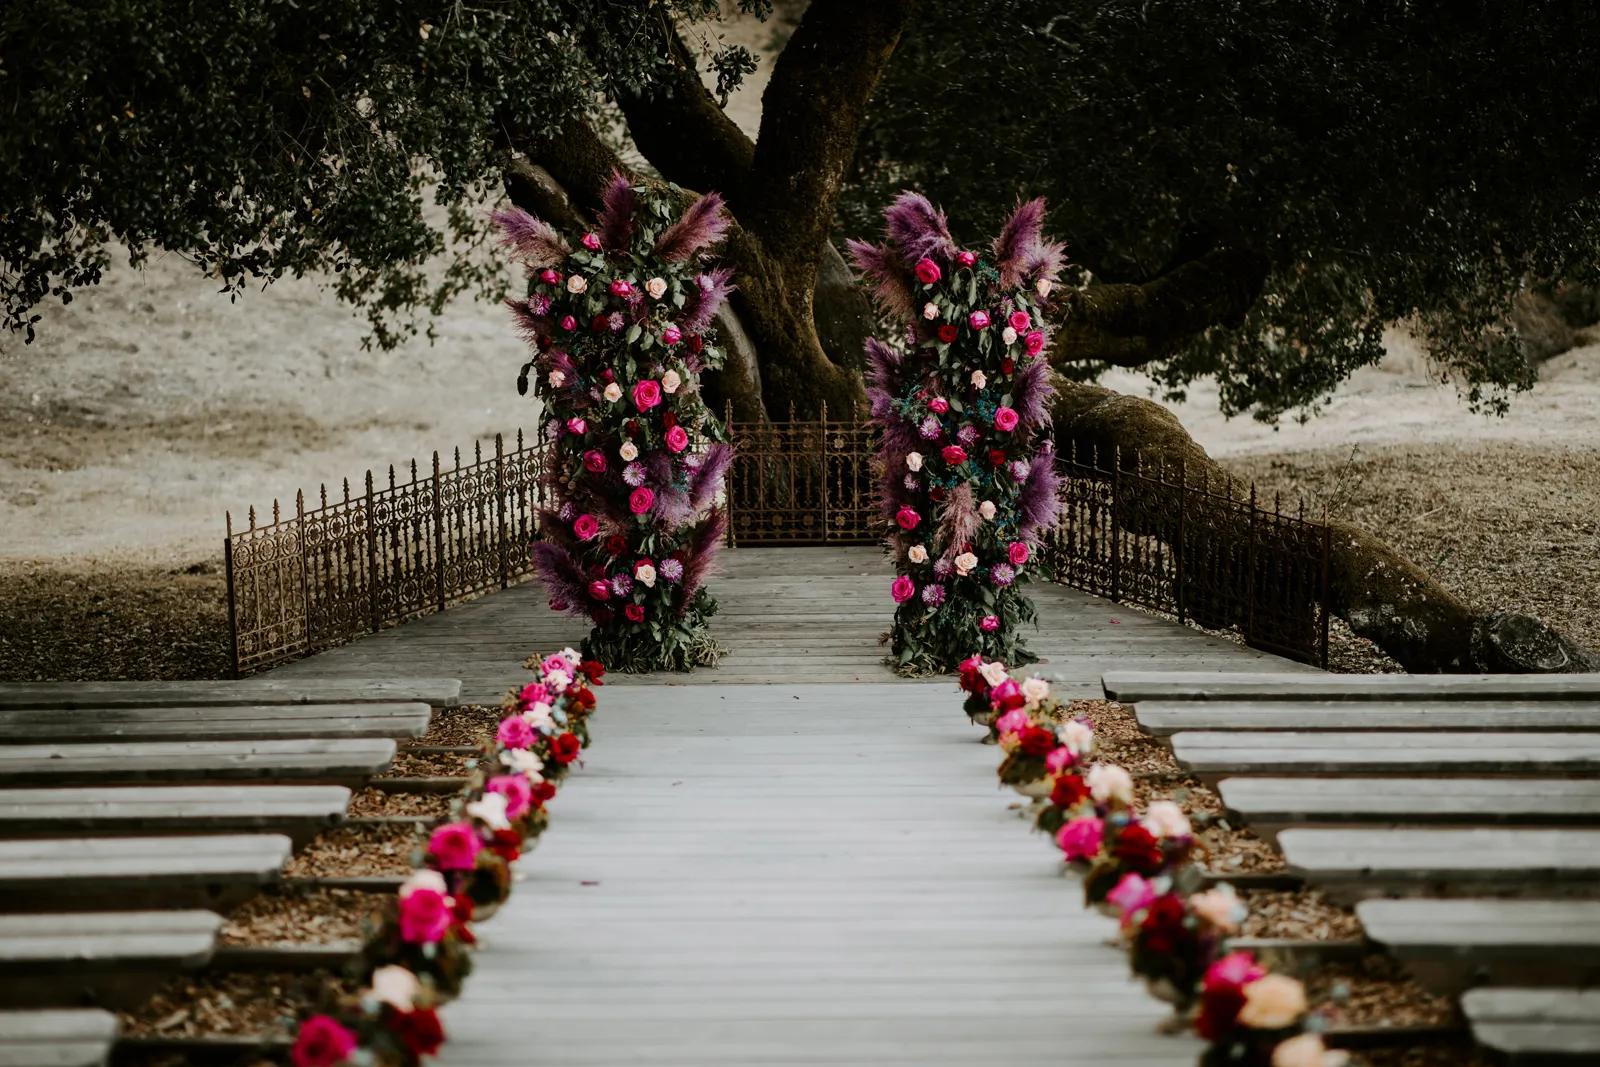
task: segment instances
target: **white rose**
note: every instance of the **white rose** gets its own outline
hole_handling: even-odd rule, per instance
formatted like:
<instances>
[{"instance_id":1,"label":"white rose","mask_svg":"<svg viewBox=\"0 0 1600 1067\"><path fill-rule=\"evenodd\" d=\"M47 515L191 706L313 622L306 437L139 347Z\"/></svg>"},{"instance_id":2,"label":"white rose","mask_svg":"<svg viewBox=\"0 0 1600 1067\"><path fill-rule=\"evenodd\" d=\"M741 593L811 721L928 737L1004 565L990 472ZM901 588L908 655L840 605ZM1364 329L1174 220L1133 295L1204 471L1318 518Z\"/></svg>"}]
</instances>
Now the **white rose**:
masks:
<instances>
[{"instance_id":1,"label":"white rose","mask_svg":"<svg viewBox=\"0 0 1600 1067\"><path fill-rule=\"evenodd\" d=\"M645 282L644 287L646 291L651 298L659 300L664 296L667 290L667 282L663 279L659 277L654 277Z\"/></svg>"},{"instance_id":2,"label":"white rose","mask_svg":"<svg viewBox=\"0 0 1600 1067\"><path fill-rule=\"evenodd\" d=\"M559 388L565 383L566 377L563 371L559 370L551 370L548 376L549 385L553 388Z\"/></svg>"},{"instance_id":3,"label":"white rose","mask_svg":"<svg viewBox=\"0 0 1600 1067\"><path fill-rule=\"evenodd\" d=\"M1348 1052L1327 1050L1321 1035L1309 1032L1297 1035L1281 1043L1273 1050L1270 1067L1343 1067L1350 1062Z\"/></svg>"},{"instance_id":4,"label":"white rose","mask_svg":"<svg viewBox=\"0 0 1600 1067\"><path fill-rule=\"evenodd\" d=\"M648 588L653 588L657 578L657 571L651 564L644 564L636 569L634 578Z\"/></svg>"},{"instance_id":5,"label":"white rose","mask_svg":"<svg viewBox=\"0 0 1600 1067\"><path fill-rule=\"evenodd\" d=\"M549 726L553 723L552 709L549 704L542 702L536 702L522 713L522 718L532 727L543 732L544 728Z\"/></svg>"},{"instance_id":6,"label":"white rose","mask_svg":"<svg viewBox=\"0 0 1600 1067\"><path fill-rule=\"evenodd\" d=\"M1001 334L1003 342L1008 346L1014 343L1017 339L1017 334L1015 330L1008 325L1003 329Z\"/></svg>"},{"instance_id":7,"label":"white rose","mask_svg":"<svg viewBox=\"0 0 1600 1067\"><path fill-rule=\"evenodd\" d=\"M669 369L663 375L661 379L661 387L664 393L669 395L673 394L678 390L682 383L681 376L674 370Z\"/></svg>"},{"instance_id":8,"label":"white rose","mask_svg":"<svg viewBox=\"0 0 1600 1067\"><path fill-rule=\"evenodd\" d=\"M563 693L571 683L571 678L568 673L558 670L552 670L545 674L542 680L545 685L557 693Z\"/></svg>"},{"instance_id":9,"label":"white rose","mask_svg":"<svg viewBox=\"0 0 1600 1067\"><path fill-rule=\"evenodd\" d=\"M920 471L923 464L923 456L917 452L910 452L906 458L906 465L912 471Z\"/></svg>"},{"instance_id":10,"label":"white rose","mask_svg":"<svg viewBox=\"0 0 1600 1067\"><path fill-rule=\"evenodd\" d=\"M1035 284L1035 290L1040 298L1044 298L1048 296L1054 284L1049 279L1041 277Z\"/></svg>"},{"instance_id":11,"label":"white rose","mask_svg":"<svg viewBox=\"0 0 1600 1067\"><path fill-rule=\"evenodd\" d=\"M1007 674L1004 664L999 662L990 662L980 667L979 672L990 687L998 686L1006 680Z\"/></svg>"},{"instance_id":12,"label":"white rose","mask_svg":"<svg viewBox=\"0 0 1600 1067\"><path fill-rule=\"evenodd\" d=\"M587 281L583 276L575 274L568 278L566 285L567 290L573 294L581 294L585 292L587 288Z\"/></svg>"},{"instance_id":13,"label":"white rose","mask_svg":"<svg viewBox=\"0 0 1600 1067\"><path fill-rule=\"evenodd\" d=\"M604 398L609 402L615 403L621 399L622 395L621 386L614 382L607 385L603 393Z\"/></svg>"},{"instance_id":14,"label":"white rose","mask_svg":"<svg viewBox=\"0 0 1600 1067\"><path fill-rule=\"evenodd\" d=\"M1026 700L1032 703L1037 703L1049 695L1049 682L1039 677L1035 676L1027 679L1021 684L1021 691Z\"/></svg>"},{"instance_id":15,"label":"white rose","mask_svg":"<svg viewBox=\"0 0 1600 1067\"><path fill-rule=\"evenodd\" d=\"M1142 822L1145 828L1158 837L1182 838L1192 836L1192 828L1186 814L1174 801L1152 801Z\"/></svg>"},{"instance_id":16,"label":"white rose","mask_svg":"<svg viewBox=\"0 0 1600 1067\"><path fill-rule=\"evenodd\" d=\"M493 830L510 830L510 823L507 817L507 798L505 794L497 792L486 792L478 800L466 805L464 810L467 815L478 819Z\"/></svg>"},{"instance_id":17,"label":"white rose","mask_svg":"<svg viewBox=\"0 0 1600 1067\"><path fill-rule=\"evenodd\" d=\"M422 889L428 889L448 896L448 889L442 874L436 871L424 868L417 868L413 873L402 885L398 891L398 895L402 900L413 892Z\"/></svg>"},{"instance_id":18,"label":"white rose","mask_svg":"<svg viewBox=\"0 0 1600 1067\"><path fill-rule=\"evenodd\" d=\"M626 441L621 446L619 450L619 454L624 461L630 462L638 458L639 452L635 444L631 441Z\"/></svg>"},{"instance_id":19,"label":"white rose","mask_svg":"<svg viewBox=\"0 0 1600 1067\"><path fill-rule=\"evenodd\" d=\"M1129 772L1118 766L1110 764L1096 764L1088 773L1085 780L1090 789L1092 799L1097 803L1103 803L1109 800L1115 800L1125 804L1132 804L1134 795L1134 786Z\"/></svg>"},{"instance_id":20,"label":"white rose","mask_svg":"<svg viewBox=\"0 0 1600 1067\"><path fill-rule=\"evenodd\" d=\"M996 506L992 501L986 500L980 504L978 511L981 517L987 522L994 519L996 512Z\"/></svg>"},{"instance_id":21,"label":"white rose","mask_svg":"<svg viewBox=\"0 0 1600 1067\"><path fill-rule=\"evenodd\" d=\"M1075 719L1067 722L1059 732L1059 738L1074 756L1079 757L1087 755L1093 745L1093 727L1083 722Z\"/></svg>"},{"instance_id":22,"label":"white rose","mask_svg":"<svg viewBox=\"0 0 1600 1067\"><path fill-rule=\"evenodd\" d=\"M908 551L907 556L911 563L922 564L928 559L928 552L924 545L914 545Z\"/></svg>"},{"instance_id":23,"label":"white rose","mask_svg":"<svg viewBox=\"0 0 1600 1067\"><path fill-rule=\"evenodd\" d=\"M936 304L930 302L926 303L922 311L923 318L930 321L939 317L939 310Z\"/></svg>"},{"instance_id":24,"label":"white rose","mask_svg":"<svg viewBox=\"0 0 1600 1067\"><path fill-rule=\"evenodd\" d=\"M514 771L525 774L532 782L542 781L543 762L529 749L512 749L501 753L501 762Z\"/></svg>"},{"instance_id":25,"label":"white rose","mask_svg":"<svg viewBox=\"0 0 1600 1067\"><path fill-rule=\"evenodd\" d=\"M403 1013L413 1010L415 997L421 985L415 974L400 965L388 965L376 969L372 975L369 996L376 1002L389 1004Z\"/></svg>"},{"instance_id":26,"label":"white rose","mask_svg":"<svg viewBox=\"0 0 1600 1067\"><path fill-rule=\"evenodd\" d=\"M974 387L980 389L984 388L987 383L987 378L981 370L976 370L972 373L971 382Z\"/></svg>"},{"instance_id":27,"label":"white rose","mask_svg":"<svg viewBox=\"0 0 1600 1067\"><path fill-rule=\"evenodd\" d=\"M973 553L967 552L955 557L954 562L956 568L959 575L965 576L971 572L978 564L978 559Z\"/></svg>"}]
</instances>

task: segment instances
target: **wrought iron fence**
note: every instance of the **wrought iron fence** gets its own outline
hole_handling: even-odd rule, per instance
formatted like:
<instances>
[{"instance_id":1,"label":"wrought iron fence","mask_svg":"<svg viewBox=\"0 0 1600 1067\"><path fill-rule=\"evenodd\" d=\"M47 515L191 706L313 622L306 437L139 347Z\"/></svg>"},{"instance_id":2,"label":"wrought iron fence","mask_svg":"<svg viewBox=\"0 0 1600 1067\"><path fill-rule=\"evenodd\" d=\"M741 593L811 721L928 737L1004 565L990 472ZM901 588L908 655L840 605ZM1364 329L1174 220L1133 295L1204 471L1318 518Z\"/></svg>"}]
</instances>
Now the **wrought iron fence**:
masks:
<instances>
[{"instance_id":1,"label":"wrought iron fence","mask_svg":"<svg viewBox=\"0 0 1600 1067\"><path fill-rule=\"evenodd\" d=\"M730 406L724 419L735 454L726 485L726 504L730 518L730 545L835 543L852 544L881 542L885 531L875 500L877 436L872 424L853 420L829 420L825 402L817 420L796 420L791 403L788 422L736 426Z\"/></svg>"}]
</instances>

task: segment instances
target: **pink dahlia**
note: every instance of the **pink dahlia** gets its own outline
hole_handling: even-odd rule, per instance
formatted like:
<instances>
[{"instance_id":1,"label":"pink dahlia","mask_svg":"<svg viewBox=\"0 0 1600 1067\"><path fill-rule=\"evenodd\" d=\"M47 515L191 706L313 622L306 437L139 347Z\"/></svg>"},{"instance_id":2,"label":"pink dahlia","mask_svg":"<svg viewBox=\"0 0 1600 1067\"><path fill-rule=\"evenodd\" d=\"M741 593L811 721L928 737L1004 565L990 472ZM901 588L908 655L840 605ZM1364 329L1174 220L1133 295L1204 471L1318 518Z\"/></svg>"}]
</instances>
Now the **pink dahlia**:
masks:
<instances>
[{"instance_id":1,"label":"pink dahlia","mask_svg":"<svg viewBox=\"0 0 1600 1067\"><path fill-rule=\"evenodd\" d=\"M482 844L475 830L469 823L448 823L435 829L430 839L428 850L436 868L443 871L472 869Z\"/></svg>"},{"instance_id":2,"label":"pink dahlia","mask_svg":"<svg viewBox=\"0 0 1600 1067\"><path fill-rule=\"evenodd\" d=\"M637 515L647 513L652 507L655 500L653 491L645 486L634 490L629 497L629 506L632 513Z\"/></svg>"},{"instance_id":3,"label":"pink dahlia","mask_svg":"<svg viewBox=\"0 0 1600 1067\"><path fill-rule=\"evenodd\" d=\"M895 578L891 584L891 596L897 604L903 603L911 599L915 594L916 589L914 581L909 576L901 575Z\"/></svg>"},{"instance_id":4,"label":"pink dahlia","mask_svg":"<svg viewBox=\"0 0 1600 1067\"><path fill-rule=\"evenodd\" d=\"M632 390L632 399L637 409L642 412L650 409L661 403L662 393L658 381L647 379L636 383Z\"/></svg>"}]
</instances>

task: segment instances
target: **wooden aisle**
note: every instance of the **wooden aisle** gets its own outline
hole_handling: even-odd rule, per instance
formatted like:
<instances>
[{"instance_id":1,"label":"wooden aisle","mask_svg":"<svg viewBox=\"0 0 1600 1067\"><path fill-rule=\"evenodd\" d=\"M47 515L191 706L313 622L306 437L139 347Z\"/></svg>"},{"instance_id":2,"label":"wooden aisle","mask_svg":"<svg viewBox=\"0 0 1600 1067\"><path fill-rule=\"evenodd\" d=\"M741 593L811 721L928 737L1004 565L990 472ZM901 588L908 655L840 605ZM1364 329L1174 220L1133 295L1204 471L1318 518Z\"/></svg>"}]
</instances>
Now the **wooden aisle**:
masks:
<instances>
[{"instance_id":1,"label":"wooden aisle","mask_svg":"<svg viewBox=\"0 0 1600 1067\"><path fill-rule=\"evenodd\" d=\"M711 586L722 606L712 628L729 652L719 668L687 676L663 674L611 679L620 684L895 682L877 639L890 625L893 605L887 588L893 573L877 547L821 546L801 548L750 548L725 551ZM269 671L274 680L301 680L395 676L461 677L461 703L494 702L512 685L526 680L520 665L529 652L578 645L588 628L582 622L549 611L543 589L533 581ZM1039 611L1040 630L1029 638L1033 648L1047 660L1040 672L1061 680L1063 691L1079 697L1100 697L1099 677L1106 670L1295 670L1296 664L1058 585L1039 582L1028 589Z\"/></svg>"},{"instance_id":2,"label":"wooden aisle","mask_svg":"<svg viewBox=\"0 0 1600 1067\"><path fill-rule=\"evenodd\" d=\"M996 752L965 722L953 684L687 686L603 690L588 761L563 790L539 849L519 863L520 883L502 912L479 927L482 944L464 995L444 1012L449 1034L439 1067L521 1067L837 1065L940 1067L1027 1064L1189 1067L1198 1054L1198 1042L1153 1031L1165 1010L1128 978L1125 958L1106 944L1115 924L1083 910L1077 881L1061 876L1053 848L1023 822L995 783Z\"/></svg>"}]
</instances>

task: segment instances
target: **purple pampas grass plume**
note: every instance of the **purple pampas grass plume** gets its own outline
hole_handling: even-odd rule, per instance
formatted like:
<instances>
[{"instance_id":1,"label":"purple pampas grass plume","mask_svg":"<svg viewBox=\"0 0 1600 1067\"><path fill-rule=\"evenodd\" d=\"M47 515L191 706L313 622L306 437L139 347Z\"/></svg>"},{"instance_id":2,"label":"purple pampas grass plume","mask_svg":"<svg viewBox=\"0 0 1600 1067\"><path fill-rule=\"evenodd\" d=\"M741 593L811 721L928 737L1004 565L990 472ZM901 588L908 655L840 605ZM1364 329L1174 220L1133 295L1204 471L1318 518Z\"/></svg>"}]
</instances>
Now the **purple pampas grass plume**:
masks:
<instances>
[{"instance_id":1,"label":"purple pampas grass plume","mask_svg":"<svg viewBox=\"0 0 1600 1067\"><path fill-rule=\"evenodd\" d=\"M866 391L869 415L875 421L884 422L892 416L892 395L884 390L874 387L868 387Z\"/></svg>"},{"instance_id":2,"label":"purple pampas grass plume","mask_svg":"<svg viewBox=\"0 0 1600 1067\"><path fill-rule=\"evenodd\" d=\"M713 509L695 532L688 551L682 582L682 598L680 602L680 613L691 601L694 595L706 580L727 533L728 521L727 514L720 509Z\"/></svg>"},{"instance_id":3,"label":"purple pampas grass plume","mask_svg":"<svg viewBox=\"0 0 1600 1067\"><path fill-rule=\"evenodd\" d=\"M719 193L711 192L702 197L688 208L678 220L662 232L655 245L655 252L665 261L671 263L687 262L700 250L716 244L724 237L731 223L723 210L723 201Z\"/></svg>"},{"instance_id":4,"label":"purple pampas grass plume","mask_svg":"<svg viewBox=\"0 0 1600 1067\"><path fill-rule=\"evenodd\" d=\"M1021 265L1022 276L1024 280L1047 278L1054 280L1066 261L1065 244L1061 242L1053 242L1041 240L1025 251Z\"/></svg>"},{"instance_id":5,"label":"purple pampas grass plume","mask_svg":"<svg viewBox=\"0 0 1600 1067\"><path fill-rule=\"evenodd\" d=\"M982 525L982 519L978 512L970 485L964 482L949 490L939 516L937 537L944 557L950 558L962 552L962 546L971 542Z\"/></svg>"},{"instance_id":6,"label":"purple pampas grass plume","mask_svg":"<svg viewBox=\"0 0 1600 1067\"><path fill-rule=\"evenodd\" d=\"M896 383L896 376L901 364L901 355L875 337L868 337L864 343L867 368L867 380L869 384L884 390L892 391Z\"/></svg>"},{"instance_id":7,"label":"purple pampas grass plume","mask_svg":"<svg viewBox=\"0 0 1600 1067\"><path fill-rule=\"evenodd\" d=\"M1021 264L1024 253L1040 240L1045 216L1045 199L1037 198L1018 205L993 243L993 250L1002 288L1013 288L1021 284Z\"/></svg>"},{"instance_id":8,"label":"purple pampas grass plume","mask_svg":"<svg viewBox=\"0 0 1600 1067\"><path fill-rule=\"evenodd\" d=\"M949 232L946 216L920 194L908 191L900 195L885 211L885 233L890 242L898 247L906 264L913 265L923 257L927 257L947 269L951 264L957 251L955 243Z\"/></svg>"},{"instance_id":9,"label":"purple pampas grass plume","mask_svg":"<svg viewBox=\"0 0 1600 1067\"><path fill-rule=\"evenodd\" d=\"M709 326L716 312L735 288L731 283L732 273L731 268L718 268L696 276L686 295L680 327L693 332L701 332Z\"/></svg>"},{"instance_id":10,"label":"purple pampas grass plume","mask_svg":"<svg viewBox=\"0 0 1600 1067\"><path fill-rule=\"evenodd\" d=\"M618 252L629 252L634 224L633 220L637 199L633 186L619 170L614 170L611 181L602 195L602 207L596 218L597 226L603 249Z\"/></svg>"},{"instance_id":11,"label":"purple pampas grass plume","mask_svg":"<svg viewBox=\"0 0 1600 1067\"><path fill-rule=\"evenodd\" d=\"M700 467L694 471L690 479L690 502L694 511L699 512L711 504L722 487L724 477L731 464L733 453L729 444L719 442L710 447L703 458Z\"/></svg>"},{"instance_id":12,"label":"purple pampas grass plume","mask_svg":"<svg viewBox=\"0 0 1600 1067\"><path fill-rule=\"evenodd\" d=\"M1060 501L1059 497L1062 480L1055 468L1054 452L1041 452L1031 460L1028 476L1017 499L1020 535L1025 538L1055 525L1059 517Z\"/></svg>"},{"instance_id":13,"label":"purple pampas grass plume","mask_svg":"<svg viewBox=\"0 0 1600 1067\"><path fill-rule=\"evenodd\" d=\"M645 464L647 475L647 485L662 491L673 483L671 454L665 451L657 451L650 454L647 458Z\"/></svg>"},{"instance_id":14,"label":"purple pampas grass plume","mask_svg":"<svg viewBox=\"0 0 1600 1067\"><path fill-rule=\"evenodd\" d=\"M882 454L893 457L900 466L897 474L905 473L904 462L905 456L911 452L919 450L924 446L915 424L897 416L884 422L882 426Z\"/></svg>"},{"instance_id":15,"label":"purple pampas grass plume","mask_svg":"<svg viewBox=\"0 0 1600 1067\"><path fill-rule=\"evenodd\" d=\"M893 250L887 247L852 239L847 241L847 249L853 264L872 282L872 296L884 311L898 319L911 319L915 314L912 297L914 275Z\"/></svg>"},{"instance_id":16,"label":"purple pampas grass plume","mask_svg":"<svg viewBox=\"0 0 1600 1067\"><path fill-rule=\"evenodd\" d=\"M585 573L566 548L546 541L537 541L532 546L533 568L552 598L566 601L571 605L570 614L587 615L588 593Z\"/></svg>"},{"instance_id":17,"label":"purple pampas grass plume","mask_svg":"<svg viewBox=\"0 0 1600 1067\"><path fill-rule=\"evenodd\" d=\"M1047 425L1050 421L1047 402L1056 394L1050 379L1050 366L1043 358L1026 363L1018 372L1012 388L1012 404L1024 426Z\"/></svg>"},{"instance_id":18,"label":"purple pampas grass plume","mask_svg":"<svg viewBox=\"0 0 1600 1067\"><path fill-rule=\"evenodd\" d=\"M565 239L554 227L519 208L510 208L489 213L491 220L500 232L502 243L512 248L516 257L535 270L553 267L561 263L572 251Z\"/></svg>"},{"instance_id":19,"label":"purple pampas grass plume","mask_svg":"<svg viewBox=\"0 0 1600 1067\"><path fill-rule=\"evenodd\" d=\"M692 521L696 513L691 503L690 494L684 489L669 483L656 492L653 512L662 523L671 528L680 527Z\"/></svg>"},{"instance_id":20,"label":"purple pampas grass plume","mask_svg":"<svg viewBox=\"0 0 1600 1067\"><path fill-rule=\"evenodd\" d=\"M518 335L527 343L531 345L537 344L538 338L552 335L554 325L548 317L534 314L525 299L506 298L503 303L512 313Z\"/></svg>"}]
</instances>

